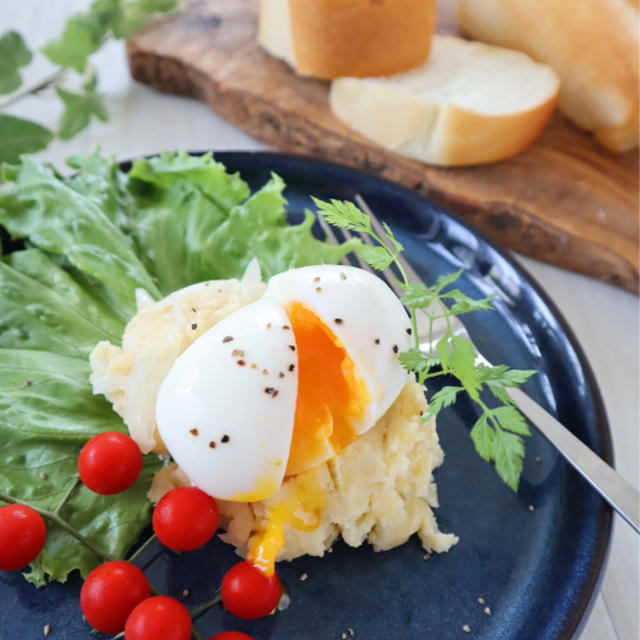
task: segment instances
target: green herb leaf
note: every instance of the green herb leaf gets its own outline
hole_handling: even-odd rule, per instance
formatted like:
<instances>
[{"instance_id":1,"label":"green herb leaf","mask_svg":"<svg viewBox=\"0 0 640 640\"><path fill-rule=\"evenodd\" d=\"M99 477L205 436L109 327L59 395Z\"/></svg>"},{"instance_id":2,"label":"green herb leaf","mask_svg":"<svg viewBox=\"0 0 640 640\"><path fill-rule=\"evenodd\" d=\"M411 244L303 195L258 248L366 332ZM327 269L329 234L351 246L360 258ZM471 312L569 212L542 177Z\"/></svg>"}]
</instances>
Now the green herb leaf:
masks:
<instances>
[{"instance_id":1,"label":"green herb leaf","mask_svg":"<svg viewBox=\"0 0 640 640\"><path fill-rule=\"evenodd\" d=\"M37 123L5 114L0 114L0 162L13 163L18 162L21 154L39 151L47 147L53 138L52 132Z\"/></svg>"},{"instance_id":2,"label":"green herb leaf","mask_svg":"<svg viewBox=\"0 0 640 640\"><path fill-rule=\"evenodd\" d=\"M446 323L446 329L435 345L435 353L423 353L419 346L417 332L414 332L415 347L400 354L399 359L404 368L415 373L420 384L437 375L452 374L462 386L446 386L431 397L429 410L425 419L433 417L446 407L454 403L460 391L464 390L483 410L471 431L471 437L480 456L487 461L494 461L498 473L511 488L516 490L521 469L524 446L519 435L530 435L524 418L513 404L506 390L524 382L535 372L511 370L507 366L488 367L476 363L478 353L472 343L455 335L450 326L450 317L477 311L486 311L492 308L493 295L475 301L458 289L449 288L462 276L462 268L454 273L439 276L434 284L429 287L421 283L410 282L398 257L403 248L387 224L383 222L384 238L379 237L374 231L370 219L352 203L333 200L326 202L314 199L320 214L334 226L368 234L377 242L377 246L363 246L360 251L367 263L380 271L395 262L405 281L399 283L404 291L402 302L410 310L413 328L416 328L416 315L418 311L427 316L431 328L437 320ZM493 409L488 408L481 398L481 391L486 387L504 405ZM441 371L433 371L439 364Z\"/></svg>"},{"instance_id":3,"label":"green herb leaf","mask_svg":"<svg viewBox=\"0 0 640 640\"><path fill-rule=\"evenodd\" d=\"M488 413L483 413L474 425L470 433L473 442L480 457L489 463L494 457L494 446L495 432L488 423Z\"/></svg>"},{"instance_id":4,"label":"green herb leaf","mask_svg":"<svg viewBox=\"0 0 640 640\"><path fill-rule=\"evenodd\" d=\"M455 302L450 309L450 313L453 315L460 315L475 311L486 311L492 309L492 302L495 298L495 294L481 299L474 300L457 289L448 291L443 297L449 300L454 300Z\"/></svg>"},{"instance_id":5,"label":"green herb leaf","mask_svg":"<svg viewBox=\"0 0 640 640\"><path fill-rule=\"evenodd\" d=\"M313 203L318 207L318 213L322 215L330 224L339 228L345 228L357 232L372 233L371 223L368 216L361 211L356 205L348 201L341 201L333 199L329 202L323 201L312 196Z\"/></svg>"},{"instance_id":6,"label":"green herb leaf","mask_svg":"<svg viewBox=\"0 0 640 640\"><path fill-rule=\"evenodd\" d=\"M20 34L14 31L7 31L0 38L0 94L7 94L16 90L21 84L21 78L18 70L30 63L32 55L24 42Z\"/></svg>"},{"instance_id":7,"label":"green herb leaf","mask_svg":"<svg viewBox=\"0 0 640 640\"><path fill-rule=\"evenodd\" d=\"M405 293L402 299L403 304L410 309L422 309L429 308L432 303L437 299L437 294L431 289L422 284L416 283L410 283L404 287Z\"/></svg>"},{"instance_id":8,"label":"green herb leaf","mask_svg":"<svg viewBox=\"0 0 640 640\"><path fill-rule=\"evenodd\" d=\"M492 410L492 415L498 422L501 428L521 435L527 436L532 435L525 418L515 406L511 405L504 405L496 408Z\"/></svg>"},{"instance_id":9,"label":"green herb leaf","mask_svg":"<svg viewBox=\"0 0 640 640\"><path fill-rule=\"evenodd\" d=\"M405 352L399 353L399 360L404 368L415 373L419 376L428 374L433 367L440 365L440 358L430 355L418 348L413 348Z\"/></svg>"},{"instance_id":10,"label":"green herb leaf","mask_svg":"<svg viewBox=\"0 0 640 640\"><path fill-rule=\"evenodd\" d=\"M522 470L524 454L524 445L521 437L517 435L503 431L499 431L495 434L493 446L493 452L496 470L498 474L513 491L517 491Z\"/></svg>"},{"instance_id":11,"label":"green herb leaf","mask_svg":"<svg viewBox=\"0 0 640 640\"><path fill-rule=\"evenodd\" d=\"M425 416L425 419L429 419L436 416L441 410L454 404L459 393L464 390L463 387L455 386L445 386L433 395L430 400L428 410Z\"/></svg>"},{"instance_id":12,"label":"green herb leaf","mask_svg":"<svg viewBox=\"0 0 640 640\"><path fill-rule=\"evenodd\" d=\"M111 18L110 12L101 11L91 11L87 13L74 15L69 19L61 36L57 39L51 41L42 48L44 55L52 62L62 67L71 67L80 73L84 72L88 57L100 48L107 33Z\"/></svg>"},{"instance_id":13,"label":"green herb leaf","mask_svg":"<svg viewBox=\"0 0 640 640\"><path fill-rule=\"evenodd\" d=\"M65 104L65 109L60 119L58 131L58 137L63 140L70 139L87 127L92 117L96 117L104 122L108 121L108 114L101 96L91 90L86 91L82 93L73 93L59 87L55 91Z\"/></svg>"},{"instance_id":14,"label":"green herb leaf","mask_svg":"<svg viewBox=\"0 0 640 640\"><path fill-rule=\"evenodd\" d=\"M393 260L393 255L390 255L389 252L382 247L377 247L364 244L358 248L358 252L364 261L376 270L383 270L389 267Z\"/></svg>"}]
</instances>

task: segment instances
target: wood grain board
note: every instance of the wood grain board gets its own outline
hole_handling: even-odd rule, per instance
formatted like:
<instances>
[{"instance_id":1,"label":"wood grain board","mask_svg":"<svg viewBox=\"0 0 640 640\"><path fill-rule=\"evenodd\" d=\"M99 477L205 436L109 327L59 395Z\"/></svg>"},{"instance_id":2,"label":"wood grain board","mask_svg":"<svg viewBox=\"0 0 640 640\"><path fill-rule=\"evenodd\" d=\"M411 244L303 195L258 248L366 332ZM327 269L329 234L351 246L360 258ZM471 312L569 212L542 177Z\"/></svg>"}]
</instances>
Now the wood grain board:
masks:
<instances>
[{"instance_id":1,"label":"wood grain board","mask_svg":"<svg viewBox=\"0 0 640 640\"><path fill-rule=\"evenodd\" d=\"M405 185L459 213L505 247L564 268L577 271L636 293L639 289L638 153L613 154L606 151L557 112L539 140L528 150L511 159L491 165L460 168L435 168L384 150L349 129L331 114L328 104L328 82L298 77L287 65L266 55L256 44L257 0L190 0L180 12L151 24L128 41L128 58L132 77L160 90L199 98L231 123L277 149L313 156L359 168ZM439 9L438 32L457 33L452 0L446 0Z\"/></svg>"}]
</instances>

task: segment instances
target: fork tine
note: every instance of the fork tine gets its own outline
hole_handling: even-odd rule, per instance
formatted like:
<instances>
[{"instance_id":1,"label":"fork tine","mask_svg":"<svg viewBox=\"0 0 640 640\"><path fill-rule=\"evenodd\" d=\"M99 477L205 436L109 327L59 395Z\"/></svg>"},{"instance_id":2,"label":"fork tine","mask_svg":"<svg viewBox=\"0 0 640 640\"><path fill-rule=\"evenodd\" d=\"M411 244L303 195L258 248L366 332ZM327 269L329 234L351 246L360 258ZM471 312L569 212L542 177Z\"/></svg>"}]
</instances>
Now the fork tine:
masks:
<instances>
[{"instance_id":1,"label":"fork tine","mask_svg":"<svg viewBox=\"0 0 640 640\"><path fill-rule=\"evenodd\" d=\"M381 224L360 194L355 195L356 202L362 211L369 216L373 227L377 234L383 239L385 235L385 231ZM404 257L400 254L397 259L405 271L409 280L414 283L421 284L422 280Z\"/></svg>"},{"instance_id":2,"label":"fork tine","mask_svg":"<svg viewBox=\"0 0 640 640\"><path fill-rule=\"evenodd\" d=\"M340 244L333 230L330 226L322 216L323 215L318 214L317 218L323 231L325 235L329 240L332 244L336 245ZM341 263L346 266L350 266L350 263L346 256L342 259Z\"/></svg>"}]
</instances>

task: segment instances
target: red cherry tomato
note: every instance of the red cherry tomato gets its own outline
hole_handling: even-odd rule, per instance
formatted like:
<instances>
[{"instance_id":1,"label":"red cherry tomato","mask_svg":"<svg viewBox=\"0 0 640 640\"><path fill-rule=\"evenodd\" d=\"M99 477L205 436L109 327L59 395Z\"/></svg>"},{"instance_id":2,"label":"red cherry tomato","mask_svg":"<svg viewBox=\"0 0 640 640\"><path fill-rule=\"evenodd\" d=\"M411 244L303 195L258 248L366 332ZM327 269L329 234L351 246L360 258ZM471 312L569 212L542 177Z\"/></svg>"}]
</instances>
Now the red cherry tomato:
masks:
<instances>
[{"instance_id":1,"label":"red cherry tomato","mask_svg":"<svg viewBox=\"0 0 640 640\"><path fill-rule=\"evenodd\" d=\"M179 487L168 492L158 503L153 513L152 521L154 532L162 544L175 551L187 551L196 549L202 546L211 539L217 530L219 517L217 505L214 499L196 487Z\"/></svg>"},{"instance_id":2,"label":"red cherry tomato","mask_svg":"<svg viewBox=\"0 0 640 640\"><path fill-rule=\"evenodd\" d=\"M143 572L133 564L123 561L111 561L100 565L89 574L82 586L80 596L80 602L82 611L89 624L97 630L107 634L117 634L124 630L127 618L136 606L151 595L149 584Z\"/></svg>"},{"instance_id":3,"label":"red cherry tomato","mask_svg":"<svg viewBox=\"0 0 640 640\"><path fill-rule=\"evenodd\" d=\"M88 441L81 451L78 462L78 469L81 480L90 490L102 495L112 495L123 491L130 487L136 480L142 468L142 455L138 446L135 441L125 434L117 432L105 432L94 437Z\"/></svg>"},{"instance_id":4,"label":"red cherry tomato","mask_svg":"<svg viewBox=\"0 0 640 640\"><path fill-rule=\"evenodd\" d=\"M13 504L0 508L0 570L9 571L19 569L33 561L41 552L46 540L46 528L43 518L34 510L27 506Z\"/></svg>"},{"instance_id":5,"label":"red cherry tomato","mask_svg":"<svg viewBox=\"0 0 640 640\"><path fill-rule=\"evenodd\" d=\"M139 604L130 615L126 622L125 629L125 640L189 640L192 632L192 623L188 612L182 604L173 598L162 596L157 596L148 599Z\"/></svg>"},{"instance_id":6,"label":"red cherry tomato","mask_svg":"<svg viewBox=\"0 0 640 640\"><path fill-rule=\"evenodd\" d=\"M236 617L249 620L263 617L269 614L278 605L282 591L280 580L276 573L269 578L259 569L251 563L245 561L237 564L230 569L223 578L221 589L221 596L225 608Z\"/></svg>"},{"instance_id":7,"label":"red cherry tomato","mask_svg":"<svg viewBox=\"0 0 640 640\"><path fill-rule=\"evenodd\" d=\"M253 640L253 638L241 632L233 631L226 631L216 635L208 640Z\"/></svg>"}]
</instances>

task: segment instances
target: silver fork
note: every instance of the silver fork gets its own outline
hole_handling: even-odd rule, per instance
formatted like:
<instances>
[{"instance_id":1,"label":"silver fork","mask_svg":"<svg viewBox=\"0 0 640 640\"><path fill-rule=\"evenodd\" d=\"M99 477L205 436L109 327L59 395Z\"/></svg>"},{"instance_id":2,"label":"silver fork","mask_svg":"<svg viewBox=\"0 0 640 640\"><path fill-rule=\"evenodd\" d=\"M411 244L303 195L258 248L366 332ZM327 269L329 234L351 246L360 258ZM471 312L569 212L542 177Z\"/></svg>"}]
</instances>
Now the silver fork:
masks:
<instances>
[{"instance_id":1,"label":"silver fork","mask_svg":"<svg viewBox=\"0 0 640 640\"><path fill-rule=\"evenodd\" d=\"M519 389L507 389L508 394L519 409L537 429L587 481L613 509L617 511L636 531L640 533L640 493L610 466L584 444L566 427L528 395ZM431 352L438 340L445 334L446 326L435 324L430 335L422 321L418 328L420 347L423 351ZM380 272L375 271L354 251L354 258L360 267L382 277L398 296L402 297L402 290L396 282L397 276L390 268ZM356 195L355 200L360 209L370 217L374 229L381 238L385 237L382 226L364 200L360 195ZM472 342L465 326L457 315L450 318L452 331L459 337ZM421 279L401 254L398 259L411 283L422 283ZM323 218L318 216L322 228L329 241L335 244L340 243L333 230ZM491 367L489 362L476 347L479 362ZM362 234L357 234L365 244L372 244L371 238ZM354 237L348 230L341 229L346 239ZM350 264L345 257L344 264Z\"/></svg>"}]
</instances>

